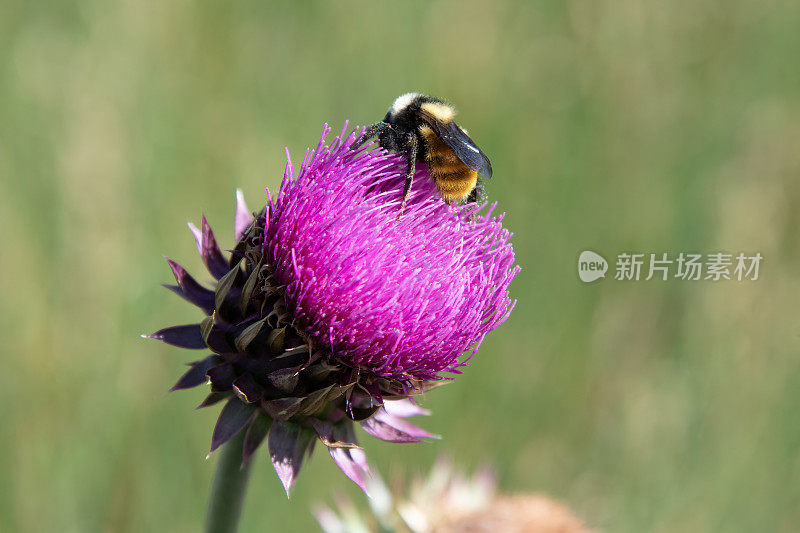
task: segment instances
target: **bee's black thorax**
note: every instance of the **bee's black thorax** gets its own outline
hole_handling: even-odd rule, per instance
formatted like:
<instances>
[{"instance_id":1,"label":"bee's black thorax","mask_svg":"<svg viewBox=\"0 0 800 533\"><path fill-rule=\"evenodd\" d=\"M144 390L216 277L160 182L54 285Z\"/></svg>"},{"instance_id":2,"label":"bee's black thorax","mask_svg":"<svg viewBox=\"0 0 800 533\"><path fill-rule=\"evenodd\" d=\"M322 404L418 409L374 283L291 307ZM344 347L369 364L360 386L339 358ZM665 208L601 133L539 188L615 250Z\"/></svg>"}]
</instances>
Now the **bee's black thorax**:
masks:
<instances>
[{"instance_id":1,"label":"bee's black thorax","mask_svg":"<svg viewBox=\"0 0 800 533\"><path fill-rule=\"evenodd\" d=\"M404 138L411 134L415 136L420 149L417 155L417 159L423 159L428 147L424 136L420 132L420 128L425 124L420 115L421 105L425 103L445 103L437 98L422 94L418 94L401 109L390 109L382 121L391 125L391 131L379 137L379 144L382 148L393 151L403 151L406 146Z\"/></svg>"}]
</instances>

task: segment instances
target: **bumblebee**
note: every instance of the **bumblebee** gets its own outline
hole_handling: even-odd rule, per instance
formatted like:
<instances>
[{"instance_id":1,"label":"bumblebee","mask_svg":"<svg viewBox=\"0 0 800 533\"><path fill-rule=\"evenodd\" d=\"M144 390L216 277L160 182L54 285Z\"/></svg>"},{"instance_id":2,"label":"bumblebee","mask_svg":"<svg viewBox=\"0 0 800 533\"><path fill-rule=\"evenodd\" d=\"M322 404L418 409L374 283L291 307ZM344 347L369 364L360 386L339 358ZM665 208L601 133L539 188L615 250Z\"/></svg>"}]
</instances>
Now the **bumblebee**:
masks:
<instances>
[{"instance_id":1,"label":"bumblebee","mask_svg":"<svg viewBox=\"0 0 800 533\"><path fill-rule=\"evenodd\" d=\"M492 172L490 161L460 126L454 122L455 110L452 106L437 98L417 93L406 93L397 98L387 112L383 120L368 127L360 138L353 144L352 149L357 150L376 135L382 148L403 153L408 156L408 165L399 217L403 212L412 183L417 159L424 160L442 198L450 205L464 201L477 201L483 196L482 186L478 180L478 173L487 179L491 178Z\"/></svg>"}]
</instances>

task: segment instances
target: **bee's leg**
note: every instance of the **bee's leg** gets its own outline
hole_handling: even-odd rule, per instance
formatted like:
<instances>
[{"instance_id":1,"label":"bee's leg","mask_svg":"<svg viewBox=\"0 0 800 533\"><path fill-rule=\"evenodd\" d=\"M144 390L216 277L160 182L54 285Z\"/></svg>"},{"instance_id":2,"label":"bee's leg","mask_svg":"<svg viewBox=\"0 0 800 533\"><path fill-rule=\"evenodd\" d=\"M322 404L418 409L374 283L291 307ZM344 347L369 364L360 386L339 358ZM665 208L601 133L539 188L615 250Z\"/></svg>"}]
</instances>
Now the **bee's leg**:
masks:
<instances>
[{"instance_id":1,"label":"bee's leg","mask_svg":"<svg viewBox=\"0 0 800 533\"><path fill-rule=\"evenodd\" d=\"M486 201L486 194L485 189L481 180L479 179L476 186L466 199L466 203L478 204ZM477 206L472 208L472 210L468 216L467 220L470 221L474 220L476 218L478 209L477 210Z\"/></svg>"},{"instance_id":2,"label":"bee's leg","mask_svg":"<svg viewBox=\"0 0 800 533\"><path fill-rule=\"evenodd\" d=\"M467 198L466 203L477 203L485 201L486 197L485 189L482 183L479 179L475 187L472 191Z\"/></svg>"},{"instance_id":3,"label":"bee's leg","mask_svg":"<svg viewBox=\"0 0 800 533\"><path fill-rule=\"evenodd\" d=\"M413 133L406 136L406 152L408 156L408 161L406 177L401 205L397 218L399 220L403 213L412 184L415 171L415 163L418 151L418 142L416 137Z\"/></svg>"},{"instance_id":4,"label":"bee's leg","mask_svg":"<svg viewBox=\"0 0 800 533\"><path fill-rule=\"evenodd\" d=\"M388 131L393 133L394 131L390 124L380 121L369 126L359 138L351 146L351 150L357 150L373 137L378 136Z\"/></svg>"}]
</instances>

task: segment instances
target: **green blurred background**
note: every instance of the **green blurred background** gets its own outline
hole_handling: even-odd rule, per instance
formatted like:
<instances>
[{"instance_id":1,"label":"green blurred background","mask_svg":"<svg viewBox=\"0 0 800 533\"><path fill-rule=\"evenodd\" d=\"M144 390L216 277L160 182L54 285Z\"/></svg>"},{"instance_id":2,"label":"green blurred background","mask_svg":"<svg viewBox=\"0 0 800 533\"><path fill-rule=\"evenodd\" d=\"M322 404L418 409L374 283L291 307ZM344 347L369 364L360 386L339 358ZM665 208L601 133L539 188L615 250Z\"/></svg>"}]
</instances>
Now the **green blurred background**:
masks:
<instances>
[{"instance_id":1,"label":"green blurred background","mask_svg":"<svg viewBox=\"0 0 800 533\"><path fill-rule=\"evenodd\" d=\"M564 500L592 525L610 532L672 531L796 531L800 516L800 315L800 240L800 6L797 2L719 1L351 2L288 3L150 0L21 2L0 2L0 351L0 531L199 531L215 460L204 461L217 408L193 411L204 395L198 390L166 395L192 354L138 337L166 325L197 320L198 312L158 285L172 279L161 253L201 270L186 222L206 213L224 246L231 246L235 187L242 187L252 209L264 203L264 186L278 187L287 146L296 159L317 140L322 124L374 122L398 94L415 89L449 98L495 168L489 192L506 213L523 271L511 287L519 306L506 324L489 337L463 377L424 399L434 413L423 425L445 437L434 444L399 446L364 438L368 453L385 477L424 470L443 451L468 470L485 461L496 465L504 491L543 491ZM579 282L576 258L586 248L613 258L618 252L760 252L765 258L756 282ZM288 503L263 451L258 456L243 519L243 531L307 531L315 528L309 506L345 492L364 501L319 449Z\"/></svg>"}]
</instances>

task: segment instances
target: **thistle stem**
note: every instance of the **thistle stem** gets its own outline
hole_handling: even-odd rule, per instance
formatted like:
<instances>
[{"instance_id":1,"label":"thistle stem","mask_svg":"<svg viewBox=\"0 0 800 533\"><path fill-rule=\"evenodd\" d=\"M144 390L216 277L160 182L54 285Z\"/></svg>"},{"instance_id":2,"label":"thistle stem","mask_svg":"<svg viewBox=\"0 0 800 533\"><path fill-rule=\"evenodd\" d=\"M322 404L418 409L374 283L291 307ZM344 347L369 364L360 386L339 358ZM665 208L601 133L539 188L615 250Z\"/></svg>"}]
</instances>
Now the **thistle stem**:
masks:
<instances>
[{"instance_id":1,"label":"thistle stem","mask_svg":"<svg viewBox=\"0 0 800 533\"><path fill-rule=\"evenodd\" d=\"M244 438L246 431L242 430L233 438L221 447L216 471L213 479L206 519L206 533L236 533L243 505L250 472L250 465L252 461L248 461L242 468L242 450Z\"/></svg>"}]
</instances>

